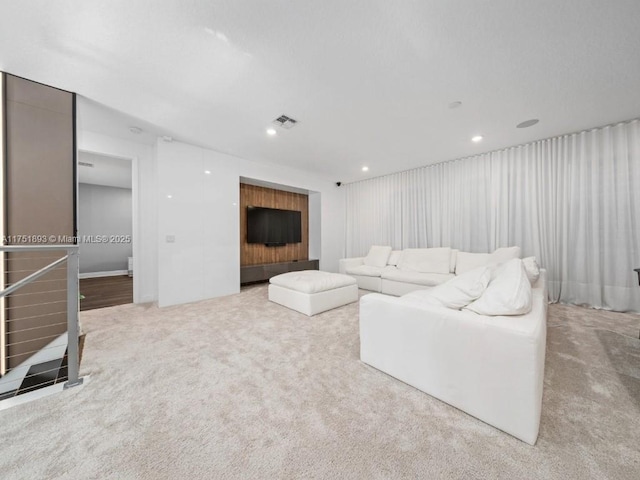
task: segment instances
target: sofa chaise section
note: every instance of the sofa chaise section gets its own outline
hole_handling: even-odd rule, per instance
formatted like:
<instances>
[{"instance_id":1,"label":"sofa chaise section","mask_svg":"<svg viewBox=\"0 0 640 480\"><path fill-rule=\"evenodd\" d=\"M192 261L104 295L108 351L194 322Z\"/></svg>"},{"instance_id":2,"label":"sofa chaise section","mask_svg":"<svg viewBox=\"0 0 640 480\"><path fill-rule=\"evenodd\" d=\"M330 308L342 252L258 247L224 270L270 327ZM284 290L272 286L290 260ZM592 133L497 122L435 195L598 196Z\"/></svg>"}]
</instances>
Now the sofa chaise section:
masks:
<instances>
[{"instance_id":1,"label":"sofa chaise section","mask_svg":"<svg viewBox=\"0 0 640 480\"><path fill-rule=\"evenodd\" d=\"M539 279L532 290L532 308L529 313L517 316L484 316L465 310L455 310L440 306L414 304L403 299L375 293L363 296L360 301L360 360L394 377L530 444L535 444L538 433L541 410L545 356L547 295L545 271L541 270Z\"/></svg>"}]
</instances>

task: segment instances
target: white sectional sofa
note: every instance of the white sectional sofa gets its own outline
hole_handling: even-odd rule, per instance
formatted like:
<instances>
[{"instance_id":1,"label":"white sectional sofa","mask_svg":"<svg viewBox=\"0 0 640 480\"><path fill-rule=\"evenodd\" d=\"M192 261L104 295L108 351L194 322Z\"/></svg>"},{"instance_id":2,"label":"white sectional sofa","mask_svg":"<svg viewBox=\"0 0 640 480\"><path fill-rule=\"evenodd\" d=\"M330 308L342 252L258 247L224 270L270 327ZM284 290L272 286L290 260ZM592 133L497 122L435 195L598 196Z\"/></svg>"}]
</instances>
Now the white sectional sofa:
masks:
<instances>
[{"instance_id":1,"label":"white sectional sofa","mask_svg":"<svg viewBox=\"0 0 640 480\"><path fill-rule=\"evenodd\" d=\"M527 278L529 271L522 260L512 260L503 264L521 277L502 278L496 272L507 267L488 266L470 271L463 279L472 278L471 297L460 303L460 285L464 281L451 282L428 291L415 291L400 298L374 293L360 298L360 356L362 361L481 420L530 444L535 444L538 434L541 411L545 355L547 298L545 270L539 270L539 278Z\"/></svg>"},{"instance_id":2,"label":"white sectional sofa","mask_svg":"<svg viewBox=\"0 0 640 480\"><path fill-rule=\"evenodd\" d=\"M449 248L429 248L407 249L400 251L392 251L391 247L385 246L373 246L366 257L347 258L339 260L339 272L355 278L359 288L389 295L400 296L415 290L427 289L445 282L453 278L456 274L460 274L489 263L500 263L515 258L520 258L521 252L519 247L500 248L492 253L468 253Z\"/></svg>"}]
</instances>

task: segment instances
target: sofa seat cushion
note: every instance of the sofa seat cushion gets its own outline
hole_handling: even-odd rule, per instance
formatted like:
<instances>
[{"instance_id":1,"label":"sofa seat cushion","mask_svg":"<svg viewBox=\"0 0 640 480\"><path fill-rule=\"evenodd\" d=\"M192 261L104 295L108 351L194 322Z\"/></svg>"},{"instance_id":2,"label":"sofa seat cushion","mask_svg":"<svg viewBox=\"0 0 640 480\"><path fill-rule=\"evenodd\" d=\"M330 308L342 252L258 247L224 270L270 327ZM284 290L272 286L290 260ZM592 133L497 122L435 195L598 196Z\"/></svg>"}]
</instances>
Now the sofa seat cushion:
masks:
<instances>
[{"instance_id":1,"label":"sofa seat cushion","mask_svg":"<svg viewBox=\"0 0 640 480\"><path fill-rule=\"evenodd\" d=\"M365 265L361 265L355 267L347 268L345 273L349 275L356 275L374 277L379 277L383 274L381 273L388 268L391 268L395 270L395 267L385 266L387 267L377 267Z\"/></svg>"},{"instance_id":2,"label":"sofa seat cushion","mask_svg":"<svg viewBox=\"0 0 640 480\"><path fill-rule=\"evenodd\" d=\"M289 272L275 276L270 279L270 283L277 286L304 293L311 294L339 288L357 284L356 280L348 275L312 270L305 271Z\"/></svg>"},{"instance_id":3,"label":"sofa seat cushion","mask_svg":"<svg viewBox=\"0 0 640 480\"><path fill-rule=\"evenodd\" d=\"M439 285L455 277L455 275L450 273L443 274L437 273L426 273L397 269L389 269L385 269L382 273L382 279L427 286L434 286Z\"/></svg>"}]
</instances>

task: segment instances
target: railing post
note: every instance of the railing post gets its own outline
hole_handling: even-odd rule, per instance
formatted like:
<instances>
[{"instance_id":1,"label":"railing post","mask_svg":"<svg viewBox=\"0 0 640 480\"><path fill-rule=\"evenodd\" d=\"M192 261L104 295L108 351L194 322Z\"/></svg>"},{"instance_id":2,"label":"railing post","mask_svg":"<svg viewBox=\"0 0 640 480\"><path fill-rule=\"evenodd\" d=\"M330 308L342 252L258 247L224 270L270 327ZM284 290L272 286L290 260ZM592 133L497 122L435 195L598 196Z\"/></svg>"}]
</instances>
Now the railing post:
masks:
<instances>
[{"instance_id":1,"label":"railing post","mask_svg":"<svg viewBox=\"0 0 640 480\"><path fill-rule=\"evenodd\" d=\"M79 326L78 317L79 295L79 283L78 279L79 265L79 258L77 248L71 248L66 251L68 256L67 263L67 323L68 343L67 350L68 380L64 386L65 389L82 384L82 380L79 376Z\"/></svg>"}]
</instances>

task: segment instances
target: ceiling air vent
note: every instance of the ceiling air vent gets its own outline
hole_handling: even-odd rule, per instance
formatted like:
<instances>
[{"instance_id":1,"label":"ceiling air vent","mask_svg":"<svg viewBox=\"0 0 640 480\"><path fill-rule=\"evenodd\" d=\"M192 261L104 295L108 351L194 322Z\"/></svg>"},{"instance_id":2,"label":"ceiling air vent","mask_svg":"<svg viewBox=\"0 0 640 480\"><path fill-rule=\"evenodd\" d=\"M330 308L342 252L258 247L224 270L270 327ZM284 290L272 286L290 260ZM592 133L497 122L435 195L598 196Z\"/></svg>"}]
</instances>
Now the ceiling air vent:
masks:
<instances>
[{"instance_id":1,"label":"ceiling air vent","mask_svg":"<svg viewBox=\"0 0 640 480\"><path fill-rule=\"evenodd\" d=\"M273 123L274 124L286 129L290 129L296 125L297 122L298 121L285 115L281 115L281 116L274 120Z\"/></svg>"},{"instance_id":2,"label":"ceiling air vent","mask_svg":"<svg viewBox=\"0 0 640 480\"><path fill-rule=\"evenodd\" d=\"M78 165L86 167L94 168L94 164L87 162L80 161L79 160Z\"/></svg>"}]
</instances>

